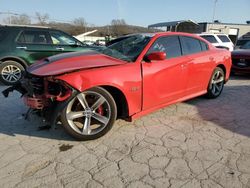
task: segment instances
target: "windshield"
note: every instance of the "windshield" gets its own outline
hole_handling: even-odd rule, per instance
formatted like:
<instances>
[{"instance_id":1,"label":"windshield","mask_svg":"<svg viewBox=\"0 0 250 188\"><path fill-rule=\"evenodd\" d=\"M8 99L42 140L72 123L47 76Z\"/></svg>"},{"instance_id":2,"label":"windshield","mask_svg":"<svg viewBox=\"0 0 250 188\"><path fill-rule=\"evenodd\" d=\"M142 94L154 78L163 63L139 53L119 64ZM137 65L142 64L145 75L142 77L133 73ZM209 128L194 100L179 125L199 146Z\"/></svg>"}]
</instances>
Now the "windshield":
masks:
<instances>
[{"instance_id":1,"label":"windshield","mask_svg":"<svg viewBox=\"0 0 250 188\"><path fill-rule=\"evenodd\" d=\"M247 42L239 48L243 49L250 49L250 41Z\"/></svg>"},{"instance_id":2,"label":"windshield","mask_svg":"<svg viewBox=\"0 0 250 188\"><path fill-rule=\"evenodd\" d=\"M109 46L98 49L98 51L106 55L123 60L130 62L135 61L146 45L147 45L151 38L151 36L147 35L139 34L135 34L137 35L133 35L124 37L120 40L115 41L110 45Z\"/></svg>"}]
</instances>

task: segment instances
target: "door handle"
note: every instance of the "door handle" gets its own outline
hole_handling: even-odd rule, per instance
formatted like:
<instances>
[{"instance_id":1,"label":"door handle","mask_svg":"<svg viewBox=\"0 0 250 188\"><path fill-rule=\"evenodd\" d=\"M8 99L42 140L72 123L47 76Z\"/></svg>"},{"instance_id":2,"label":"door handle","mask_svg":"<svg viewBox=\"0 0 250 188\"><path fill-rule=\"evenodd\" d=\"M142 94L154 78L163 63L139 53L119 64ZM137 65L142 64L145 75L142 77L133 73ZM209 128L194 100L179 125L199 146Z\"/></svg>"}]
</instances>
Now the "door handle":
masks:
<instances>
[{"instance_id":1,"label":"door handle","mask_svg":"<svg viewBox=\"0 0 250 188\"><path fill-rule=\"evenodd\" d=\"M59 47L55 49L62 51L65 49L62 47Z\"/></svg>"},{"instance_id":2,"label":"door handle","mask_svg":"<svg viewBox=\"0 0 250 188\"><path fill-rule=\"evenodd\" d=\"M25 46L19 46L15 48L20 49L26 50L28 48Z\"/></svg>"}]
</instances>

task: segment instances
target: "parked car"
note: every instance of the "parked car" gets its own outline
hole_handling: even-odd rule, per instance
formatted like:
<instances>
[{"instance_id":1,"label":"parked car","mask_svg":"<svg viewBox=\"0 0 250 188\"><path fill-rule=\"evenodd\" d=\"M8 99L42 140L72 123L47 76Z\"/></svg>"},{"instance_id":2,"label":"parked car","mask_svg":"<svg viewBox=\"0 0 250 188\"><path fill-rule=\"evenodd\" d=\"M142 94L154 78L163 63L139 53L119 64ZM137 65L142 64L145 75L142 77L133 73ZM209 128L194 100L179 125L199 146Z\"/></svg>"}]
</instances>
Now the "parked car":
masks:
<instances>
[{"instance_id":1,"label":"parked car","mask_svg":"<svg viewBox=\"0 0 250 188\"><path fill-rule=\"evenodd\" d=\"M215 47L220 48L229 49L227 50L233 51L234 49L234 45L228 36L224 34L215 34L207 33L203 33L198 35L203 38L213 44Z\"/></svg>"},{"instance_id":2,"label":"parked car","mask_svg":"<svg viewBox=\"0 0 250 188\"><path fill-rule=\"evenodd\" d=\"M56 121L60 116L62 124L68 133L77 139L82 140L87 140L99 138L109 131L117 118L124 119L130 121L155 110L171 104L190 99L205 94L209 98L215 98L219 96L223 89L224 83L228 80L231 66L231 53L226 50L217 49L205 40L195 35L185 33L171 32L162 32L164 33L146 34L139 34L131 35L125 39L118 41L107 47L99 48L99 51L77 52L53 56L40 61L27 69L27 74L20 84L11 87L2 92L7 97L9 93L15 89L23 94L26 105L37 111L41 111L45 118L50 121L52 126Z\"/></svg>"},{"instance_id":3,"label":"parked car","mask_svg":"<svg viewBox=\"0 0 250 188\"><path fill-rule=\"evenodd\" d=\"M86 40L84 41L83 42L83 43L90 46L94 45L95 42L94 41Z\"/></svg>"},{"instance_id":4,"label":"parked car","mask_svg":"<svg viewBox=\"0 0 250 188\"><path fill-rule=\"evenodd\" d=\"M250 74L250 41L247 42L243 44L245 45L240 46L240 49L238 49L232 52L232 68L231 72L234 74L235 73L246 73Z\"/></svg>"},{"instance_id":5,"label":"parked car","mask_svg":"<svg viewBox=\"0 0 250 188\"><path fill-rule=\"evenodd\" d=\"M58 30L45 27L31 26L0 26L0 79L3 83L8 85L15 84L22 76L24 70L30 65L36 61L45 57L66 52L81 51L88 46L86 46L76 39L68 34Z\"/></svg>"},{"instance_id":6,"label":"parked car","mask_svg":"<svg viewBox=\"0 0 250 188\"><path fill-rule=\"evenodd\" d=\"M236 44L235 49L240 49L241 47L242 46L246 44L248 42L250 42L250 37L247 39L241 39L237 40Z\"/></svg>"}]
</instances>

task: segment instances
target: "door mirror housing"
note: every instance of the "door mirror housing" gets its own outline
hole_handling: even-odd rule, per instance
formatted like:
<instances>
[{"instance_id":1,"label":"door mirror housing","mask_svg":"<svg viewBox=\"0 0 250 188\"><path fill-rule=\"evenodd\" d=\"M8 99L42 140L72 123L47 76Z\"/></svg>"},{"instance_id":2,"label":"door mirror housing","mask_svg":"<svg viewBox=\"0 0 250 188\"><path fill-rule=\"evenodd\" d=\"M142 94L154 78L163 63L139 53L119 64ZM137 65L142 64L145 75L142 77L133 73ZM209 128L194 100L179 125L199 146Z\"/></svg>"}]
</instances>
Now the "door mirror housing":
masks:
<instances>
[{"instance_id":1,"label":"door mirror housing","mask_svg":"<svg viewBox=\"0 0 250 188\"><path fill-rule=\"evenodd\" d=\"M166 58L166 53L164 52L154 52L150 53L150 54L146 56L146 60L149 61L154 61L152 60L159 61L167 59Z\"/></svg>"}]
</instances>

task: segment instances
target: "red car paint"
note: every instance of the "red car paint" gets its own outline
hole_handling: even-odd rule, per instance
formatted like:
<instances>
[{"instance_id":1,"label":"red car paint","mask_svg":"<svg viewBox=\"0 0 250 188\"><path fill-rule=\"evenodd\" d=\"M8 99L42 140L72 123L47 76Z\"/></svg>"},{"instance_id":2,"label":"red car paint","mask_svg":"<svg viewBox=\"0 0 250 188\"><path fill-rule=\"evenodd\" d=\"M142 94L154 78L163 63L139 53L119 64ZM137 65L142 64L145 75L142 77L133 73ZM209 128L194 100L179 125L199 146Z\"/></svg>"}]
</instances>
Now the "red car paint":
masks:
<instances>
[{"instance_id":1,"label":"red car paint","mask_svg":"<svg viewBox=\"0 0 250 188\"><path fill-rule=\"evenodd\" d=\"M54 60L53 63L47 62L38 64L33 66L28 70L31 74L39 76L52 76L56 79L61 80L81 92L90 88L100 86L111 86L120 90L124 95L126 99L128 107L128 114L131 119L139 117L152 111L167 105L192 98L206 93L210 78L215 67L220 66L225 69L225 80L228 80L231 67L231 55L228 51L215 48L203 39L195 35L183 33L172 32L156 33L135 61L136 62L128 62L116 59L105 55L97 54L87 54L83 56L79 56ZM205 42L208 46L209 50L190 55L184 55L180 57L158 61L146 62L142 59L156 39L163 36L175 35L193 37Z\"/></svg>"},{"instance_id":2,"label":"red car paint","mask_svg":"<svg viewBox=\"0 0 250 188\"><path fill-rule=\"evenodd\" d=\"M102 54L90 53L86 53L86 55L82 55L78 56L79 52L72 52L74 53L69 53L73 56L72 57L66 58L55 58L58 56L54 56L41 61L33 65L28 68L28 71L35 75L44 76L51 76L66 73L64 72L69 72L81 69L86 69L99 67L103 67L117 65L123 64L126 63L122 61ZM64 54L64 56L60 56L60 55L57 57L66 57L67 54Z\"/></svg>"},{"instance_id":3,"label":"red car paint","mask_svg":"<svg viewBox=\"0 0 250 188\"><path fill-rule=\"evenodd\" d=\"M250 73L250 49L239 49L241 50L236 50L232 52L232 72L239 73Z\"/></svg>"}]
</instances>

